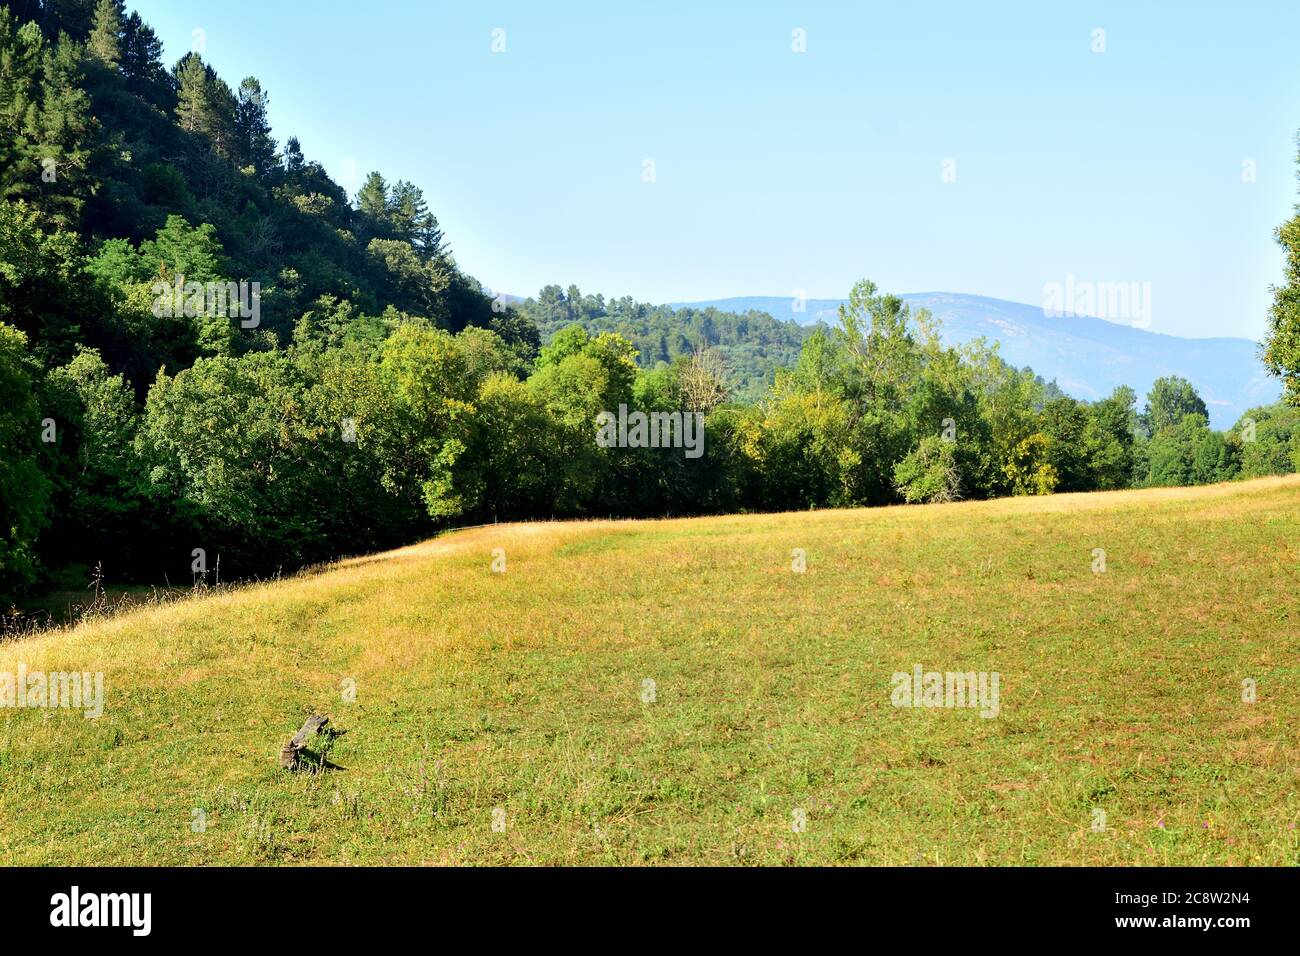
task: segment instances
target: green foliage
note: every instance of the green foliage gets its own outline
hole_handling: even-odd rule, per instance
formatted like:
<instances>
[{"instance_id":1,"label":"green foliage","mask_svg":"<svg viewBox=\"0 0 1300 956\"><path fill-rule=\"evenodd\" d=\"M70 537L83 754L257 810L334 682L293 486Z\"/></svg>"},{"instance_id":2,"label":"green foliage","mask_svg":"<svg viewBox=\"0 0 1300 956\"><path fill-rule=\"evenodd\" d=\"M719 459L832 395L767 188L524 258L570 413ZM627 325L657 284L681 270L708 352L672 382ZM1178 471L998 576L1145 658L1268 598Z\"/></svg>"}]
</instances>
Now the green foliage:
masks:
<instances>
[{"instance_id":1,"label":"green foliage","mask_svg":"<svg viewBox=\"0 0 1300 956\"><path fill-rule=\"evenodd\" d=\"M197 52L189 52L179 61L173 71L177 92L176 116L181 128L206 139L216 153L224 157L236 155L237 143L235 132L236 99L230 88L202 58Z\"/></svg>"},{"instance_id":2,"label":"green foliage","mask_svg":"<svg viewBox=\"0 0 1300 956\"><path fill-rule=\"evenodd\" d=\"M91 101L84 84L81 50L66 34L50 42L33 21L19 25L6 7L0 7L0 200L24 201L58 227L74 226L95 184L88 174L96 125L91 116Z\"/></svg>"},{"instance_id":3,"label":"green foliage","mask_svg":"<svg viewBox=\"0 0 1300 956\"><path fill-rule=\"evenodd\" d=\"M67 365L50 371L45 389L51 406L60 409L54 473L56 504L43 551L47 563L87 567L99 564L103 572L118 578L145 575L154 570L151 536L159 530L145 496L146 475L134 446L140 423L140 411L131 388L122 375L112 375L99 353L84 349Z\"/></svg>"},{"instance_id":4,"label":"green foliage","mask_svg":"<svg viewBox=\"0 0 1300 956\"><path fill-rule=\"evenodd\" d=\"M442 232L436 218L431 212L421 190L409 181L398 181L393 188L392 194L386 210L387 217L397 238L411 244L424 260L435 260L440 258L446 253Z\"/></svg>"},{"instance_id":5,"label":"green foliage","mask_svg":"<svg viewBox=\"0 0 1300 956\"><path fill-rule=\"evenodd\" d=\"M423 259L412 244L403 240L374 238L366 248L384 293L384 299L403 311L449 323L450 318L442 304L442 295L450 284L450 274L443 262Z\"/></svg>"},{"instance_id":6,"label":"green foliage","mask_svg":"<svg viewBox=\"0 0 1300 956\"><path fill-rule=\"evenodd\" d=\"M1147 404L1140 418L1140 423L1148 435L1154 436L1166 427L1179 424L1186 415L1198 415L1208 418L1208 410L1190 382L1178 376L1157 378L1148 394Z\"/></svg>"},{"instance_id":7,"label":"green foliage","mask_svg":"<svg viewBox=\"0 0 1300 956\"><path fill-rule=\"evenodd\" d=\"M628 297L606 301L602 295L583 295L575 285L566 290L551 284L521 305L519 310L534 321L546 342L574 323L591 333L610 332L629 340L638 353L638 365L649 370L708 349L716 349L726 369L728 386L739 401L758 402L772 383L777 369L791 366L798 360L801 344L812 332L791 322L779 322L765 313L732 314L710 309L673 308L636 302Z\"/></svg>"},{"instance_id":8,"label":"green foliage","mask_svg":"<svg viewBox=\"0 0 1300 956\"><path fill-rule=\"evenodd\" d=\"M92 28L87 43L87 51L104 66L114 71L120 67L122 58L123 0L99 0L95 8Z\"/></svg>"},{"instance_id":9,"label":"green foliage","mask_svg":"<svg viewBox=\"0 0 1300 956\"><path fill-rule=\"evenodd\" d=\"M1089 444L1084 440L1089 431L1090 417L1084 404L1065 396L1048 400L1041 410L1041 430L1047 441L1046 460L1058 478L1052 489L1065 492L1086 490L1093 486L1094 479Z\"/></svg>"},{"instance_id":10,"label":"green foliage","mask_svg":"<svg viewBox=\"0 0 1300 956\"><path fill-rule=\"evenodd\" d=\"M1290 473L1300 469L1300 460L1296 457L1300 448L1300 408L1281 403L1250 409L1225 436L1231 450L1240 461L1240 477L1249 478Z\"/></svg>"},{"instance_id":11,"label":"green foliage","mask_svg":"<svg viewBox=\"0 0 1300 956\"><path fill-rule=\"evenodd\" d=\"M1203 484L1223 480L1232 476L1233 470L1228 445L1222 434L1209 429L1205 415L1191 413L1184 416L1177 424L1167 425L1151 438L1148 446L1149 472L1145 484L1152 486L1179 486Z\"/></svg>"},{"instance_id":12,"label":"green foliage","mask_svg":"<svg viewBox=\"0 0 1300 956\"><path fill-rule=\"evenodd\" d=\"M1274 298L1269 315L1269 327L1264 344L1263 357L1266 367L1283 381L1286 401L1293 405L1300 405L1300 206L1296 206L1295 215L1276 229L1275 238L1283 250L1285 282L1272 288Z\"/></svg>"},{"instance_id":13,"label":"green foliage","mask_svg":"<svg viewBox=\"0 0 1300 956\"><path fill-rule=\"evenodd\" d=\"M36 549L37 537L47 523L51 483L42 470L39 459L40 437L45 428L34 395L34 386L40 368L28 353L26 335L0 321L0 446L6 450L0 458L0 600L7 600L36 579L38 567Z\"/></svg>"},{"instance_id":14,"label":"green foliage","mask_svg":"<svg viewBox=\"0 0 1300 956\"><path fill-rule=\"evenodd\" d=\"M894 471L894 485L904 500L910 503L932 503L953 501L961 497L960 476L957 465L954 444L937 436L925 436L917 447L896 465Z\"/></svg>"},{"instance_id":15,"label":"green foliage","mask_svg":"<svg viewBox=\"0 0 1300 956\"><path fill-rule=\"evenodd\" d=\"M1132 388L1120 385L1109 397L1088 407L1088 419L1082 437L1093 486L1100 490L1114 490L1127 486L1135 468L1135 450L1137 418L1133 408L1136 398Z\"/></svg>"},{"instance_id":16,"label":"green foliage","mask_svg":"<svg viewBox=\"0 0 1300 956\"><path fill-rule=\"evenodd\" d=\"M378 171L370 173L356 197L356 203L359 213L368 219L373 230L382 229L387 217L388 203L388 188L383 176Z\"/></svg>"},{"instance_id":17,"label":"green foliage","mask_svg":"<svg viewBox=\"0 0 1300 956\"><path fill-rule=\"evenodd\" d=\"M314 482L304 459L320 452L318 424L310 420L304 402L304 384L289 357L267 354L244 357L202 359L173 377L162 373L149 390L139 450L147 465L153 493L176 504L179 519L196 525L195 547L205 545L208 531L223 536L232 547L268 547L290 562L309 560L315 553L321 534L319 505L327 499L327 488ZM313 508L302 508L302 501L312 501Z\"/></svg>"},{"instance_id":18,"label":"green foliage","mask_svg":"<svg viewBox=\"0 0 1300 956\"><path fill-rule=\"evenodd\" d=\"M614 333L601 333L592 338L581 327L575 326L567 330L541 351L536 372L530 380L548 406L567 427L594 431L593 422L601 411L617 411L619 405L630 401L637 370L635 351L629 342Z\"/></svg>"},{"instance_id":19,"label":"green foliage","mask_svg":"<svg viewBox=\"0 0 1300 956\"><path fill-rule=\"evenodd\" d=\"M179 215L167 216L165 226L158 230L154 239L141 243L139 260L141 269L140 279L152 278L171 279L178 275L189 281L203 282L224 279L221 243L216 237L216 228L207 222L193 228Z\"/></svg>"},{"instance_id":20,"label":"green foliage","mask_svg":"<svg viewBox=\"0 0 1300 956\"><path fill-rule=\"evenodd\" d=\"M564 463L555 452L569 437L554 417L550 415L539 393L507 372L491 371L483 380L477 397L474 428L466 457L469 471L466 484L484 517L505 520L524 518L551 513L566 496Z\"/></svg>"},{"instance_id":21,"label":"green foliage","mask_svg":"<svg viewBox=\"0 0 1300 956\"><path fill-rule=\"evenodd\" d=\"M1004 467L1013 495L1043 495L1053 493L1060 480L1058 472L1049 459L1050 439L1039 431L1019 442Z\"/></svg>"},{"instance_id":22,"label":"green foliage","mask_svg":"<svg viewBox=\"0 0 1300 956\"><path fill-rule=\"evenodd\" d=\"M260 80L246 76L235 91L195 52L166 69L157 35L117 0L62 0L0 9L0 440L0 595L11 597L62 570L99 566L119 577L184 580L194 547L223 558L227 580L399 543L456 522L572 515L646 515L870 505L1211 481L1290 470L1300 455L1300 432L1291 409L1256 409L1226 437L1206 428L1203 402L1182 378L1155 382L1139 421L1131 389L1090 405L1072 399L979 341L955 350L941 345L934 320L866 281L856 284L834 327L803 328L762 314L667 308L550 285L516 308L459 269L429 203L417 185L371 172L353 201L292 135L278 153ZM620 410L704 416L705 440L697 458L679 448L603 447L596 442L596 416ZM260 286L260 323L248 328L206 294L167 314L159 295L177 283ZM1289 346L1294 280L1276 295L1273 366L1295 369ZM1279 233L1293 253L1299 225ZM41 442L43 418L56 426Z\"/></svg>"},{"instance_id":23,"label":"green foliage","mask_svg":"<svg viewBox=\"0 0 1300 956\"><path fill-rule=\"evenodd\" d=\"M370 413L365 420L373 426L384 465L384 485L392 491L417 486L430 517L454 517L466 510L468 503L457 480L456 464L468 445L476 386L465 357L451 335L424 322L410 322L400 327L382 346L379 368L382 390L383 418Z\"/></svg>"},{"instance_id":24,"label":"green foliage","mask_svg":"<svg viewBox=\"0 0 1300 956\"><path fill-rule=\"evenodd\" d=\"M234 131L237 143L236 149L238 161L251 167L259 177L267 177L278 164L276 146L266 112L269 99L257 78L250 76L242 81L238 90L234 121Z\"/></svg>"},{"instance_id":25,"label":"green foliage","mask_svg":"<svg viewBox=\"0 0 1300 956\"><path fill-rule=\"evenodd\" d=\"M296 566L333 555L345 539L360 550L394 542L396 525L420 526L420 516L378 479L379 444L366 426L377 420L372 364L357 365L342 355L329 363L299 362L290 354L271 352L200 360L174 377L161 374L150 390L136 449L148 469L149 493L163 506L173 507L172 522L190 533L173 546L172 560L188 559L191 547L204 547L210 555L223 554L234 574ZM339 412L356 410L354 431Z\"/></svg>"},{"instance_id":26,"label":"green foliage","mask_svg":"<svg viewBox=\"0 0 1300 956\"><path fill-rule=\"evenodd\" d=\"M843 399L827 393L809 393L783 388L778 384L777 397L767 405L754 451L762 479L761 507L772 510L789 510L822 506L848 506L862 502L861 473L862 453L855 447L852 406Z\"/></svg>"},{"instance_id":27,"label":"green foliage","mask_svg":"<svg viewBox=\"0 0 1300 956\"><path fill-rule=\"evenodd\" d=\"M140 17L138 13L133 12L124 20L122 32L120 69L129 91L150 105L162 108L168 105L173 95L166 71L161 62L162 44L154 32Z\"/></svg>"},{"instance_id":28,"label":"green foliage","mask_svg":"<svg viewBox=\"0 0 1300 956\"><path fill-rule=\"evenodd\" d=\"M16 327L25 333L35 355L45 363L56 364L71 359L77 344L95 335L82 324L94 318L98 308L82 277L83 264L79 239L74 233L47 223L37 209L20 203L0 203L0 321Z\"/></svg>"}]
</instances>

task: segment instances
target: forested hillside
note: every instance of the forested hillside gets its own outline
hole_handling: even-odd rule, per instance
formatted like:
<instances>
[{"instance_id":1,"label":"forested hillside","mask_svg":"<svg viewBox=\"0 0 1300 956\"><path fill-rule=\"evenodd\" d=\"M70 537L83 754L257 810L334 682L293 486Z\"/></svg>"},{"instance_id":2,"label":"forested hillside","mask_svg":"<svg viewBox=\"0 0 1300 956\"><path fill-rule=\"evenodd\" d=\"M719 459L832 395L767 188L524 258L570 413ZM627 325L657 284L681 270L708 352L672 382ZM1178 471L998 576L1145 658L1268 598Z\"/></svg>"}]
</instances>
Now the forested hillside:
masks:
<instances>
[{"instance_id":1,"label":"forested hillside","mask_svg":"<svg viewBox=\"0 0 1300 956\"><path fill-rule=\"evenodd\" d=\"M152 583L235 579L408 542L443 526L511 518L775 510L1204 482L1292 469L1300 436L1293 408L1257 409L1228 433L1207 429L1204 404L1185 381L1158 380L1141 412L1129 388L1089 405L1066 397L981 344L943 346L932 318L861 282L831 328L800 330L761 314L678 311L549 287L517 309L489 296L460 267L420 187L375 173L350 197L292 135L280 142L267 123L268 93L255 77L223 79L195 52L165 65L158 36L119 0L29 0L0 7L0 446L0 599L7 604L59 583L82 587L90 577ZM622 409L703 419L703 452L598 442L595 422Z\"/></svg>"},{"instance_id":2,"label":"forested hillside","mask_svg":"<svg viewBox=\"0 0 1300 956\"><path fill-rule=\"evenodd\" d=\"M545 342L565 327L576 323L594 335L604 332L616 333L634 345L640 367L651 370L661 363L670 365L706 349L715 348L736 400L748 403L760 400L773 383L777 369L793 367L803 343L812 330L792 322L778 321L766 312L752 311L741 314L710 308L699 309L640 303L627 296L606 301L602 294L584 295L577 286L549 285L522 303L519 310L535 322Z\"/></svg>"},{"instance_id":3,"label":"forested hillside","mask_svg":"<svg viewBox=\"0 0 1300 956\"><path fill-rule=\"evenodd\" d=\"M1003 358L1019 367L1030 366L1043 378L1056 381L1066 392L1087 402L1103 398L1119 385L1129 385L1141 394L1158 378L1176 375L1190 380L1207 404L1211 428L1229 429L1251 408L1276 402L1281 394L1280 382L1266 373L1256 341L1241 337L1187 338L1142 328L1140 317L1104 319L1082 314L1062 315L1047 307L964 293L930 292L900 295L912 310L927 309L941 322L941 339L953 346L979 338L998 343ZM752 296L677 304L690 309L714 308L726 312L759 311L784 321L809 325L835 323L840 300Z\"/></svg>"}]
</instances>

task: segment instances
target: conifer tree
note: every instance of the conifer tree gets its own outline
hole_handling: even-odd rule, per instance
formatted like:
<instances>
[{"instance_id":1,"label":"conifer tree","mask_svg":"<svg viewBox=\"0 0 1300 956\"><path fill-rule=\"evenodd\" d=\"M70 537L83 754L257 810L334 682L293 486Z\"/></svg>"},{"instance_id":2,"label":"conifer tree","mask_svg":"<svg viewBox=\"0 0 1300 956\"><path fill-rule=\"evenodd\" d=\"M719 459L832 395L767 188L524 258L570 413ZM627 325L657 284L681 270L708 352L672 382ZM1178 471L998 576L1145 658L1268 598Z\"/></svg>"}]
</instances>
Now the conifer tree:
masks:
<instances>
[{"instance_id":1,"label":"conifer tree","mask_svg":"<svg viewBox=\"0 0 1300 956\"><path fill-rule=\"evenodd\" d=\"M285 152L285 169L288 174L292 175L300 173L305 166L305 157L302 151L299 139L295 136L290 136L286 143Z\"/></svg>"},{"instance_id":2,"label":"conifer tree","mask_svg":"<svg viewBox=\"0 0 1300 956\"><path fill-rule=\"evenodd\" d=\"M191 52L178 62L174 71L177 87L177 99L176 114L181 127L187 131L205 136L217 153L223 156L231 156L235 146L234 122L236 109L235 99L227 84L219 78L212 68L203 63L201 56Z\"/></svg>"},{"instance_id":3,"label":"conifer tree","mask_svg":"<svg viewBox=\"0 0 1300 956\"><path fill-rule=\"evenodd\" d=\"M410 243L425 259L435 259L444 253L443 234L436 218L429 210L421 189L406 181L399 181L394 185L389 206L389 218L393 225L396 236Z\"/></svg>"},{"instance_id":4,"label":"conifer tree","mask_svg":"<svg viewBox=\"0 0 1300 956\"><path fill-rule=\"evenodd\" d=\"M277 165L276 145L266 113L269 98L255 77L249 76L240 83L235 115L235 130L241 163L253 166L259 176L264 176Z\"/></svg>"},{"instance_id":5,"label":"conifer tree","mask_svg":"<svg viewBox=\"0 0 1300 956\"><path fill-rule=\"evenodd\" d=\"M209 110L206 72L201 57L191 52L179 61L174 71L176 80L178 101L176 111L181 127L190 132L198 132L204 128Z\"/></svg>"},{"instance_id":6,"label":"conifer tree","mask_svg":"<svg viewBox=\"0 0 1300 956\"><path fill-rule=\"evenodd\" d=\"M172 80L162 62L162 44L152 29L140 17L138 13L132 12L123 22L121 42L121 70L126 79L128 89L155 105L165 105L172 92Z\"/></svg>"},{"instance_id":7,"label":"conifer tree","mask_svg":"<svg viewBox=\"0 0 1300 956\"><path fill-rule=\"evenodd\" d=\"M123 0L100 0L94 11L93 25L87 44L88 53L109 69L116 70L120 67L122 58Z\"/></svg>"},{"instance_id":8,"label":"conifer tree","mask_svg":"<svg viewBox=\"0 0 1300 956\"><path fill-rule=\"evenodd\" d=\"M91 31L97 0L46 0L41 5L42 15L47 36L53 39L60 33L65 33L79 42L84 42Z\"/></svg>"},{"instance_id":9,"label":"conifer tree","mask_svg":"<svg viewBox=\"0 0 1300 956\"><path fill-rule=\"evenodd\" d=\"M7 10L0 6L0 199L25 200L60 226L74 223L92 186L85 174L92 122L81 70L81 49L65 35L52 45L33 21L18 27Z\"/></svg>"},{"instance_id":10,"label":"conifer tree","mask_svg":"<svg viewBox=\"0 0 1300 956\"><path fill-rule=\"evenodd\" d=\"M389 193L387 182L378 171L370 173L357 195L356 200L357 207L361 214L369 220L369 227L372 234L388 236Z\"/></svg>"}]
</instances>

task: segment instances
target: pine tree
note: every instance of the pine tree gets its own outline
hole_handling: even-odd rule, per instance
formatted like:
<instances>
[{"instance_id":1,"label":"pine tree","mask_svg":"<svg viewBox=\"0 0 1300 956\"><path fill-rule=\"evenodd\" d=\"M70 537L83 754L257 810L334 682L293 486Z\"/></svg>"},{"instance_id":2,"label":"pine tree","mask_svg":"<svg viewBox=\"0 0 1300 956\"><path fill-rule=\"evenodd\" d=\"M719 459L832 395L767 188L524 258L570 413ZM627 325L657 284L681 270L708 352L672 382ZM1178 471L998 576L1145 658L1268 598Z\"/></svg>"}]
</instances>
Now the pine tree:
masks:
<instances>
[{"instance_id":1,"label":"pine tree","mask_svg":"<svg viewBox=\"0 0 1300 956\"><path fill-rule=\"evenodd\" d=\"M43 24L47 35L53 39L63 32L79 42L84 42L91 31L97 0L46 0L42 5Z\"/></svg>"},{"instance_id":2,"label":"pine tree","mask_svg":"<svg viewBox=\"0 0 1300 956\"><path fill-rule=\"evenodd\" d=\"M399 181L394 185L389 205L388 216L397 237L411 243L424 258L433 260L444 253L443 236L437 220L429 210L421 189L406 181Z\"/></svg>"},{"instance_id":3,"label":"pine tree","mask_svg":"<svg viewBox=\"0 0 1300 956\"><path fill-rule=\"evenodd\" d=\"M41 206L58 224L75 224L86 197L98 189L86 174L96 125L90 114L90 99L85 88L80 47L66 36L61 36L57 44L45 53L42 72L42 98L36 137L42 165L53 163L58 172L52 179L43 176Z\"/></svg>"},{"instance_id":4,"label":"pine tree","mask_svg":"<svg viewBox=\"0 0 1300 956\"><path fill-rule=\"evenodd\" d=\"M155 105L166 106L173 95L172 80L162 62L162 44L152 29L140 17L138 13L132 12L123 23L121 46L121 70L126 79L128 89Z\"/></svg>"},{"instance_id":5,"label":"pine tree","mask_svg":"<svg viewBox=\"0 0 1300 956\"><path fill-rule=\"evenodd\" d=\"M197 54L191 52L179 61L174 71L177 87L178 100L176 110L181 127L190 132L198 132L205 126L208 110L207 78L203 62Z\"/></svg>"},{"instance_id":6,"label":"pine tree","mask_svg":"<svg viewBox=\"0 0 1300 956\"><path fill-rule=\"evenodd\" d=\"M219 155L230 156L235 144L234 122L236 109L235 99L227 84L221 80L210 66L205 65L198 54L191 52L178 62L174 71L177 87L177 99L176 114L181 127L187 131L205 136Z\"/></svg>"},{"instance_id":7,"label":"pine tree","mask_svg":"<svg viewBox=\"0 0 1300 956\"><path fill-rule=\"evenodd\" d=\"M118 69L122 60L123 0L99 0L94 12L93 24L87 44L88 52L108 68L114 70Z\"/></svg>"},{"instance_id":8,"label":"pine tree","mask_svg":"<svg viewBox=\"0 0 1300 956\"><path fill-rule=\"evenodd\" d=\"M359 212L369 220L368 224L372 234L386 236L390 231L388 227L389 197L388 187L382 175L378 172L371 172L357 194L356 202Z\"/></svg>"},{"instance_id":9,"label":"pine tree","mask_svg":"<svg viewBox=\"0 0 1300 956\"><path fill-rule=\"evenodd\" d=\"M32 121L39 102L38 78L44 39L39 27L34 22L16 23L6 8L0 6L0 173L5 187L0 198L19 198L11 192L11 180L21 181L30 179L29 170L22 168L26 160L25 147L30 139L20 131Z\"/></svg>"},{"instance_id":10,"label":"pine tree","mask_svg":"<svg viewBox=\"0 0 1300 956\"><path fill-rule=\"evenodd\" d=\"M93 185L85 174L93 127L81 69L80 47L64 35L55 45L47 42L36 22L28 22L17 28L8 10L0 6L0 199L25 200L60 225L74 224Z\"/></svg>"},{"instance_id":11,"label":"pine tree","mask_svg":"<svg viewBox=\"0 0 1300 956\"><path fill-rule=\"evenodd\" d=\"M295 136L291 136L286 143L285 152L285 172L291 175L300 173L305 165L305 157L302 151L299 139Z\"/></svg>"},{"instance_id":12,"label":"pine tree","mask_svg":"<svg viewBox=\"0 0 1300 956\"><path fill-rule=\"evenodd\" d=\"M253 166L259 176L264 176L277 165L276 142L271 135L271 128L267 119L266 110L269 99L256 78L251 76L244 79L240 85L235 115L235 132L238 143L239 159L241 163Z\"/></svg>"}]
</instances>

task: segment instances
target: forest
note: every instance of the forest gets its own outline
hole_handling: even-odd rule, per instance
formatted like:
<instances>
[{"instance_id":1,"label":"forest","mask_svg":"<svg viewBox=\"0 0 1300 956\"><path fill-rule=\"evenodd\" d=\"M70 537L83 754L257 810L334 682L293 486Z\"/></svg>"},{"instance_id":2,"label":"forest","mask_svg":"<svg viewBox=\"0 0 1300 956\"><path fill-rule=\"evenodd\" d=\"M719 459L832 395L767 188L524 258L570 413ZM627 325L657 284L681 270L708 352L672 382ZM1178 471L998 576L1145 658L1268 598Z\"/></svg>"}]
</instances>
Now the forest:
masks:
<instances>
[{"instance_id":1,"label":"forest","mask_svg":"<svg viewBox=\"0 0 1300 956\"><path fill-rule=\"evenodd\" d=\"M1300 463L1300 411L1291 403L1253 409L1227 432L1208 428L1205 403L1185 379L1161 378L1143 398L1126 388L1088 404L1003 361L987 342L943 346L933 318L862 279L833 327L802 328L764 315L667 308L550 285L520 304L493 297L461 268L421 188L374 171L351 197L292 135L280 144L266 119L270 93L251 75L233 86L193 51L166 66L158 36L119 0L21 0L0 7L0 571L0 607L53 587L84 587L88 578L135 582L206 580L219 559L223 581L269 575L337 557L392 547L452 526L531 518L680 515L863 506L1211 482L1295 471ZM596 440L596 417L619 408L703 414L707 441L698 460L670 448L602 447ZM1296 398L1300 225L1280 229L1290 281L1279 289L1264 359ZM159 283L259 289L256 323L207 297L196 308L159 308Z\"/></svg>"},{"instance_id":2,"label":"forest","mask_svg":"<svg viewBox=\"0 0 1300 956\"><path fill-rule=\"evenodd\" d=\"M724 366L731 399L750 405L760 401L773 381L776 369L793 366L811 329L789 322L777 321L765 312L731 313L712 308L673 307L637 302L626 296L607 301L603 295L584 295L577 286L548 285L519 305L520 311L536 325L544 342L550 340L561 329L577 323L590 333L612 332L633 343L639 367L650 369L712 349Z\"/></svg>"}]
</instances>

